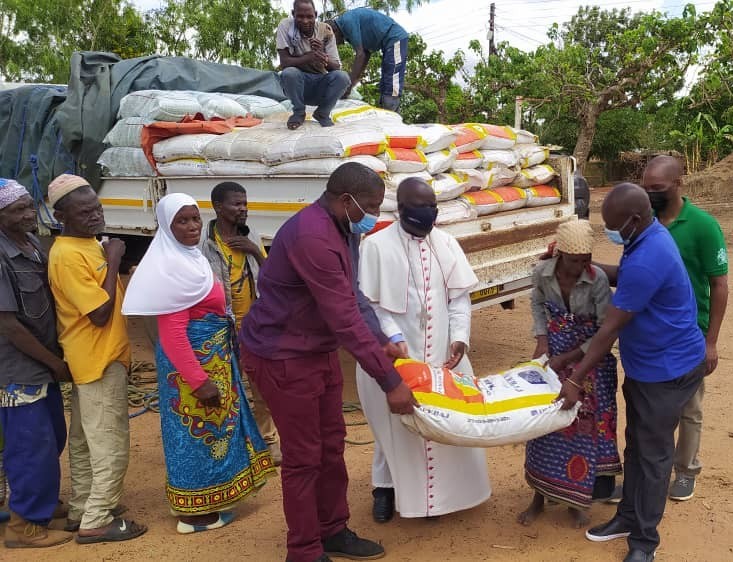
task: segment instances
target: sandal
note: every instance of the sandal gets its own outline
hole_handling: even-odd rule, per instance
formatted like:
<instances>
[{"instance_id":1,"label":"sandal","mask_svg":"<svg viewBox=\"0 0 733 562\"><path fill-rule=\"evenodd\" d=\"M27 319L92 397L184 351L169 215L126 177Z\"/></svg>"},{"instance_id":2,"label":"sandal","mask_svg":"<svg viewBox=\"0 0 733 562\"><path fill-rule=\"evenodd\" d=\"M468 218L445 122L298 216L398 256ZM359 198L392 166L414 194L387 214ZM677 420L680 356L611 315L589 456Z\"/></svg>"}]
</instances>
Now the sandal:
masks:
<instances>
[{"instance_id":1,"label":"sandal","mask_svg":"<svg viewBox=\"0 0 733 562\"><path fill-rule=\"evenodd\" d=\"M93 544L107 542L117 542L129 540L136 538L144 534L148 530L145 525L138 524L131 520L115 518L106 532L100 535L95 535L87 536L77 535L76 540L77 544Z\"/></svg>"},{"instance_id":2,"label":"sandal","mask_svg":"<svg viewBox=\"0 0 733 562\"><path fill-rule=\"evenodd\" d=\"M287 123L287 128L291 130L295 130L302 126L305 120L305 115L300 115L294 113L288 118Z\"/></svg>"},{"instance_id":3,"label":"sandal","mask_svg":"<svg viewBox=\"0 0 733 562\"><path fill-rule=\"evenodd\" d=\"M79 520L74 520L67 518L65 525L61 528L65 531L70 532L75 532L79 530L81 521ZM119 504L111 510L111 515L116 518L125 513L129 509L123 504Z\"/></svg>"},{"instance_id":4,"label":"sandal","mask_svg":"<svg viewBox=\"0 0 733 562\"><path fill-rule=\"evenodd\" d=\"M230 511L225 512L219 512L217 521L208 525L192 525L179 520L177 527L177 532L180 534L188 534L221 528L231 523L235 519L235 514Z\"/></svg>"},{"instance_id":5,"label":"sandal","mask_svg":"<svg viewBox=\"0 0 733 562\"><path fill-rule=\"evenodd\" d=\"M330 127L334 126L334 123L330 117L331 116L322 116L316 112L313 112L313 118L323 127Z\"/></svg>"}]
</instances>

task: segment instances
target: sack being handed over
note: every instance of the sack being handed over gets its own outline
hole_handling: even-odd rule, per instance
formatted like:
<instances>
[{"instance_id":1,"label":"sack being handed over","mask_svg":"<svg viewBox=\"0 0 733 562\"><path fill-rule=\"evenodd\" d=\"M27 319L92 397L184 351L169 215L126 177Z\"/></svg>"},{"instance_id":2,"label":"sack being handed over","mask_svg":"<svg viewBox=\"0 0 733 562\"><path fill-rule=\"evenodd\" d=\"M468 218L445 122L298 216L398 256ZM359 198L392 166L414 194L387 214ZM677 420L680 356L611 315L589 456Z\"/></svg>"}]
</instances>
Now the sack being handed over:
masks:
<instances>
[{"instance_id":1,"label":"sack being handed over","mask_svg":"<svg viewBox=\"0 0 733 562\"><path fill-rule=\"evenodd\" d=\"M426 439L449 445L475 447L487 447L521 443L568 427L576 417L579 405L569 410L560 410L561 404L555 401L562 385L556 374L539 360L528 362L498 374L482 377L464 375L442 368L411 360L398 360L395 365L398 372L413 393L420 405L413 414L401 416L401 420L408 428Z\"/></svg>"}]
</instances>

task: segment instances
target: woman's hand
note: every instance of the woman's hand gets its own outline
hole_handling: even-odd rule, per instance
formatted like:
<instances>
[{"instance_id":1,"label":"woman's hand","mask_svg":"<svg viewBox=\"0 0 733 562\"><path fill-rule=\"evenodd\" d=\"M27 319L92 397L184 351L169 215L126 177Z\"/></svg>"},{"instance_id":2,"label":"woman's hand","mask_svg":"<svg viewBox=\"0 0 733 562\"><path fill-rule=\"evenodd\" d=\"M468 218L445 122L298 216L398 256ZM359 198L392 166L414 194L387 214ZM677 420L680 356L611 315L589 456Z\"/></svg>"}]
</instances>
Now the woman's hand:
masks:
<instances>
[{"instance_id":1,"label":"woman's hand","mask_svg":"<svg viewBox=\"0 0 733 562\"><path fill-rule=\"evenodd\" d=\"M572 359L565 353L550 357L549 364L550 368L556 373L560 373L568 366Z\"/></svg>"},{"instance_id":2,"label":"woman's hand","mask_svg":"<svg viewBox=\"0 0 733 562\"><path fill-rule=\"evenodd\" d=\"M549 349L548 340L547 336L537 336L536 338L537 342L535 350L532 357L534 360L544 355L549 355Z\"/></svg>"},{"instance_id":3,"label":"woman's hand","mask_svg":"<svg viewBox=\"0 0 733 562\"><path fill-rule=\"evenodd\" d=\"M217 408L221 407L221 396L217 386L208 378L202 385L192 392L193 396L199 400L204 407Z\"/></svg>"},{"instance_id":4,"label":"woman's hand","mask_svg":"<svg viewBox=\"0 0 733 562\"><path fill-rule=\"evenodd\" d=\"M562 401L561 410L570 410L580 399L580 388L571 383L566 379L563 383L559 394L555 401Z\"/></svg>"}]
</instances>

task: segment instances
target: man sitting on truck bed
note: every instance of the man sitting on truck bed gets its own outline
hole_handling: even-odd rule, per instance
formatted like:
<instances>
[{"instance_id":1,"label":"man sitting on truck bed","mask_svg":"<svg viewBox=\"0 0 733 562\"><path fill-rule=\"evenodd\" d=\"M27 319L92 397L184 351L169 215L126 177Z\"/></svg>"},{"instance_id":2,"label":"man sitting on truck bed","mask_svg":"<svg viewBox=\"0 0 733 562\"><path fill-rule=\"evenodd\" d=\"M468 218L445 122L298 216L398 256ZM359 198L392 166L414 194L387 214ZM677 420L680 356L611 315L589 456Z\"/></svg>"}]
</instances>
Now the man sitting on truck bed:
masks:
<instances>
[{"instance_id":1,"label":"man sitting on truck bed","mask_svg":"<svg viewBox=\"0 0 733 562\"><path fill-rule=\"evenodd\" d=\"M330 115L336 103L346 91L351 82L349 75L341 70L341 64L333 31L327 24L316 21L316 10L312 0L294 0L292 17L283 19L278 26L276 44L282 69L280 77L284 92L293 104L293 113L288 120L287 125L289 129L294 130L300 127L305 119L305 104L318 106L312 117L324 127L333 125Z\"/></svg>"}]
</instances>

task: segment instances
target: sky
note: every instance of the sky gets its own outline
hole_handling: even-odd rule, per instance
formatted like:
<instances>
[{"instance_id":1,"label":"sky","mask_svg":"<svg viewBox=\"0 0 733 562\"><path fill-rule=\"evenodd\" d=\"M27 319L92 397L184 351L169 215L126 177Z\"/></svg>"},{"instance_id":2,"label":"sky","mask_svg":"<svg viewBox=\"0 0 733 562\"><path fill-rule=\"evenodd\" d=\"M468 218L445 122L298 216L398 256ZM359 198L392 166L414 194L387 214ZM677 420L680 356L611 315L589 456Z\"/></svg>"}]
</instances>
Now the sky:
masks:
<instances>
[{"instance_id":1,"label":"sky","mask_svg":"<svg viewBox=\"0 0 733 562\"><path fill-rule=\"evenodd\" d=\"M487 49L488 20L491 0L433 0L409 13L405 10L394 12L391 16L410 33L420 33L430 49L443 51L449 56L459 49L468 52L468 42L473 39L479 39ZM529 52L547 41L546 31L554 23L563 24L577 12L579 4L577 0L495 0L496 8L495 12L496 42L506 41L518 48ZM649 11L654 9L673 15L679 15L687 1L683 0L597 0L583 3L595 5L608 9L629 7L634 11ZM161 6L161 0L132 0L135 5L145 10ZM715 0L691 0L700 11L709 10L715 4ZM271 0L287 12L291 10L292 0ZM315 0L316 6L321 5L321 0Z\"/></svg>"}]
</instances>

